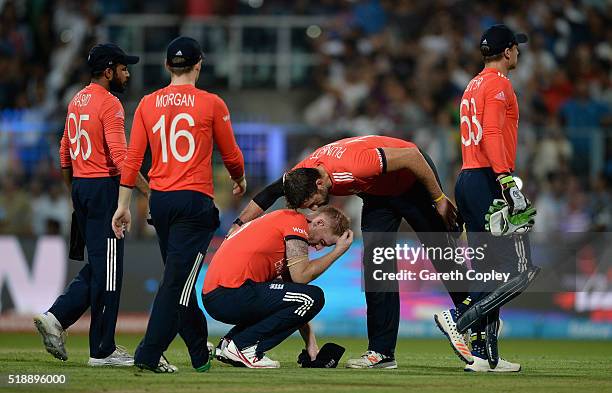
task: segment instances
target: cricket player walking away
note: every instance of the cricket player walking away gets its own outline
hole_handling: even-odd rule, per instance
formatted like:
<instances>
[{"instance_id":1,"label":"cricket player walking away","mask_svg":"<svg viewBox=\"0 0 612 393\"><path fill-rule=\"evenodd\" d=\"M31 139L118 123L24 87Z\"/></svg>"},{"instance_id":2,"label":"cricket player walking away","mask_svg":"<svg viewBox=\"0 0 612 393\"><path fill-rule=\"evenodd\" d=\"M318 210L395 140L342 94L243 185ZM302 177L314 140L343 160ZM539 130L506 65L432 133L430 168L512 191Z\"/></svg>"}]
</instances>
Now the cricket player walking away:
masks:
<instances>
[{"instance_id":1,"label":"cricket player walking away","mask_svg":"<svg viewBox=\"0 0 612 393\"><path fill-rule=\"evenodd\" d=\"M129 231L131 220L129 208L131 192L148 144L151 148L152 164L149 174L151 190L150 209L165 266L162 280L154 301L145 336L136 350L134 362L139 368L159 373L175 372L175 368L159 363L159 358L178 333L186 343L193 367L198 371L207 371L211 365L207 343L207 327L204 315L198 306L193 287L212 236L219 225L218 211L214 204L212 160L213 143L217 144L224 163L234 183L234 195L243 195L246 190L243 155L235 140L227 107L221 98L195 87L202 65L202 52L198 41L188 37L178 37L169 44L167 50L166 66L171 76L171 84L144 97L135 112L126 161L122 175L118 206L112 222L117 238L123 238L125 229Z\"/></svg>"},{"instance_id":2,"label":"cricket player walking away","mask_svg":"<svg viewBox=\"0 0 612 393\"><path fill-rule=\"evenodd\" d=\"M394 355L400 320L400 305L399 286L396 281L386 283L382 286L371 279L374 269L381 269L389 273L397 272L397 264L391 262L376 266L372 261L373 249L382 246L381 242L389 242L391 247L395 244L395 235L403 218L409 223L421 241L428 247L447 247L455 239L448 233L456 227L456 208L442 191L433 162L411 142L384 136L367 136L342 139L319 148L277 181L271 184L253 198L237 219L232 230L259 216L284 194L289 207L316 210L327 203L330 195L357 195L363 199L361 227L364 238L364 258L365 294L367 307L368 349L361 357L347 360L347 368L398 368ZM467 292L448 280L445 284L455 305L464 300ZM439 272L463 269L463 266L454 266L446 261L433 260L433 264ZM462 335L456 335L455 339L461 346L460 356L472 357Z\"/></svg>"},{"instance_id":3,"label":"cricket player walking away","mask_svg":"<svg viewBox=\"0 0 612 393\"><path fill-rule=\"evenodd\" d=\"M486 259L472 266L476 270L494 270L511 274L511 279L506 283L474 283L469 295L455 310L450 310L436 316L446 320L445 328L447 335L471 331L471 348L474 362L465 366L465 371L486 372L518 372L521 368L520 364L512 363L499 357L497 343L500 325L499 318L499 308L527 288L538 269L532 266L529 239L526 233L532 228L535 211L517 186L512 174L515 168L519 114L517 99L508 76L509 71L517 66L519 52L518 45L527 41L525 34L514 34L506 25L494 25L484 32L480 41L480 48L485 64L484 68L467 86L460 105L463 166L456 184L456 198L459 210L465 221L470 247L487 246Z\"/></svg>"},{"instance_id":4,"label":"cricket player walking away","mask_svg":"<svg viewBox=\"0 0 612 393\"><path fill-rule=\"evenodd\" d=\"M308 355L313 361L318 353L316 338L309 321L320 312L324 304L324 294L320 287L308 284L324 272L349 249L354 236L349 227L349 219L339 210L330 206L322 207L310 220L295 210L284 209L275 211L247 223L228 237L214 255L205 277L202 298L204 306L212 317L222 322L236 325L220 340L217 357L220 361L237 366L252 368L280 368L280 363L266 356L265 352L275 347L298 329L305 342ZM335 244L334 250L310 262L308 254L309 245L319 250Z\"/></svg>"},{"instance_id":5,"label":"cricket player walking away","mask_svg":"<svg viewBox=\"0 0 612 393\"><path fill-rule=\"evenodd\" d=\"M128 55L115 44L103 44L92 47L87 60L92 76L91 83L76 94L70 102L60 149L60 159L64 181L71 192L72 201L79 230L87 248L88 262L46 313L34 316L35 325L42 336L47 351L64 362L68 357L65 347L65 330L79 319L89 307L91 312L91 321L89 333L90 357L88 362L89 366L128 366L133 364L133 358L121 347L116 346L114 338L122 283L124 240L116 239L109 222L116 208L119 189L119 180L127 150L124 126L124 112L121 102L110 92L124 92L130 75L127 66L138 62L138 57ZM137 186L147 196L149 191L146 180L138 173Z\"/></svg>"}]
</instances>

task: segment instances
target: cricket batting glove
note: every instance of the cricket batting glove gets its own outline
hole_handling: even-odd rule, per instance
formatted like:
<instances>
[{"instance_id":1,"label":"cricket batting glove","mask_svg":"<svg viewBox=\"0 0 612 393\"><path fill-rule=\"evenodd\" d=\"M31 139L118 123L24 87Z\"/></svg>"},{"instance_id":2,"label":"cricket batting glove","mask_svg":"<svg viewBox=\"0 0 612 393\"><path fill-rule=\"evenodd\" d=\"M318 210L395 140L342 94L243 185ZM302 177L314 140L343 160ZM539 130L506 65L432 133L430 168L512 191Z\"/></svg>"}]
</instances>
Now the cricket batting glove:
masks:
<instances>
[{"instance_id":1,"label":"cricket batting glove","mask_svg":"<svg viewBox=\"0 0 612 393\"><path fill-rule=\"evenodd\" d=\"M507 204L509 209L509 213L513 215L517 213L521 212L527 209L531 204L529 201L522 193L519 189L512 175L510 174L503 174L496 177L501 187L502 193L503 198Z\"/></svg>"},{"instance_id":2,"label":"cricket batting glove","mask_svg":"<svg viewBox=\"0 0 612 393\"><path fill-rule=\"evenodd\" d=\"M485 229L490 232L494 236L503 236L515 234L521 234L529 232L534 224L534 220L536 213L536 209L530 206L522 212L515 214L510 214L508 204L503 200L499 199L495 199L490 207L488 212L485 216Z\"/></svg>"}]
</instances>

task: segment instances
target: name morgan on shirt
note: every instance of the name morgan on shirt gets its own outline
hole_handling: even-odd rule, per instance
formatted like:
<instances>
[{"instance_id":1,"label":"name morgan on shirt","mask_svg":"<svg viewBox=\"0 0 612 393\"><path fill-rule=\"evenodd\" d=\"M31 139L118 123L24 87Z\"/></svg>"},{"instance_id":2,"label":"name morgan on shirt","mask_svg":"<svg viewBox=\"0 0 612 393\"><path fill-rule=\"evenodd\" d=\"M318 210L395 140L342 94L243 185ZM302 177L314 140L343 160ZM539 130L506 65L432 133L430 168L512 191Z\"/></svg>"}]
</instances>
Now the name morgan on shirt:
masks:
<instances>
[{"instance_id":1,"label":"name morgan on shirt","mask_svg":"<svg viewBox=\"0 0 612 393\"><path fill-rule=\"evenodd\" d=\"M193 94L169 93L171 94L160 95L156 97L156 107L161 108L169 106L182 106L195 107L195 95Z\"/></svg>"}]
</instances>

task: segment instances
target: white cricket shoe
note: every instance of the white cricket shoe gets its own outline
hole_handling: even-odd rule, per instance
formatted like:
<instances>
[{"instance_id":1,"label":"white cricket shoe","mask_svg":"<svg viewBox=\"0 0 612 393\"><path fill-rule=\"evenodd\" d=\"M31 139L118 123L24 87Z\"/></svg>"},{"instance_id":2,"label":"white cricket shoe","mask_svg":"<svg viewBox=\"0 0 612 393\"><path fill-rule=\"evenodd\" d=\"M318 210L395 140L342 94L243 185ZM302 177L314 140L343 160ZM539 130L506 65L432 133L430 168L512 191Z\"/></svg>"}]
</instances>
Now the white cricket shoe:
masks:
<instances>
[{"instance_id":1,"label":"white cricket shoe","mask_svg":"<svg viewBox=\"0 0 612 393\"><path fill-rule=\"evenodd\" d=\"M124 347L117 346L114 352L105 358L99 359L90 357L88 361L88 366L94 367L105 366L121 367L134 366L134 360L133 356L128 353Z\"/></svg>"},{"instance_id":2,"label":"white cricket shoe","mask_svg":"<svg viewBox=\"0 0 612 393\"><path fill-rule=\"evenodd\" d=\"M240 363L249 368L280 368L280 363L271 359L264 355L260 359L256 354L256 345L251 346L242 350L238 349L233 340L231 340L223 350L222 355L229 360Z\"/></svg>"},{"instance_id":3,"label":"white cricket shoe","mask_svg":"<svg viewBox=\"0 0 612 393\"><path fill-rule=\"evenodd\" d=\"M456 324L456 311L452 309L439 312L434 314L434 320L437 326L440 330L448 339L455 354L464 362L470 365L474 360L469 347L466 334L460 334L457 329Z\"/></svg>"},{"instance_id":4,"label":"white cricket shoe","mask_svg":"<svg viewBox=\"0 0 612 393\"><path fill-rule=\"evenodd\" d=\"M354 359L349 359L346 364L346 368L351 368L355 369L368 368L397 369L397 363L394 358L389 357L374 351L368 349L361 357Z\"/></svg>"},{"instance_id":5,"label":"white cricket shoe","mask_svg":"<svg viewBox=\"0 0 612 393\"><path fill-rule=\"evenodd\" d=\"M138 367L139 371L142 372L165 373L174 373L178 372L178 367L174 366L175 365L170 364L166 357L162 354L159 361L157 367L153 368L143 364L135 364L136 367Z\"/></svg>"},{"instance_id":6,"label":"white cricket shoe","mask_svg":"<svg viewBox=\"0 0 612 393\"><path fill-rule=\"evenodd\" d=\"M211 359L215 356L216 350L214 344L208 341L207 342L207 347L209 354L209 358L211 358Z\"/></svg>"},{"instance_id":7,"label":"white cricket shoe","mask_svg":"<svg viewBox=\"0 0 612 393\"><path fill-rule=\"evenodd\" d=\"M247 367L241 362L231 360L225 356L223 352L228 345L231 341L230 339L223 337L220 341L216 348L216 359L221 362L227 364L231 365L234 367Z\"/></svg>"},{"instance_id":8,"label":"white cricket shoe","mask_svg":"<svg viewBox=\"0 0 612 393\"><path fill-rule=\"evenodd\" d=\"M223 352L228 345L231 340L225 337L222 337L219 342L215 350L215 355L217 358L222 357L224 357Z\"/></svg>"},{"instance_id":9,"label":"white cricket shoe","mask_svg":"<svg viewBox=\"0 0 612 393\"><path fill-rule=\"evenodd\" d=\"M494 369L490 367L488 360L473 354L473 358L474 360L472 364L467 364L464 369L464 371L469 372L496 372L500 373L509 372L521 372L521 365L517 363L512 363L500 358L497 365Z\"/></svg>"},{"instance_id":10,"label":"white cricket shoe","mask_svg":"<svg viewBox=\"0 0 612 393\"><path fill-rule=\"evenodd\" d=\"M179 368L174 365L170 364L166 357L162 354L159 361L158 368L159 369L166 373L173 373L178 372Z\"/></svg>"},{"instance_id":11,"label":"white cricket shoe","mask_svg":"<svg viewBox=\"0 0 612 393\"><path fill-rule=\"evenodd\" d=\"M33 319L35 326L42 337L46 350L56 358L63 361L67 361L68 357L65 347L66 332L53 314L49 312L36 315Z\"/></svg>"}]
</instances>

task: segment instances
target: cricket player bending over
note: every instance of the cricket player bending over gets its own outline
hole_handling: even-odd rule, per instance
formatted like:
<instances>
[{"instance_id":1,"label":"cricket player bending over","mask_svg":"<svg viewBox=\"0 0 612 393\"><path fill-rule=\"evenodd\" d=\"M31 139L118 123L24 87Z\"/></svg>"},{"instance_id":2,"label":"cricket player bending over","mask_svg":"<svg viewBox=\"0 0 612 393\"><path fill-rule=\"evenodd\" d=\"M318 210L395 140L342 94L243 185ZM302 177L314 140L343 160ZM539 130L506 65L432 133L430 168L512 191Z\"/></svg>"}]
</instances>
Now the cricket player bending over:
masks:
<instances>
[{"instance_id":1,"label":"cricket player bending over","mask_svg":"<svg viewBox=\"0 0 612 393\"><path fill-rule=\"evenodd\" d=\"M299 329L311 359L316 357L318 350L314 333L308 323L324 306L324 293L319 287L308 284L330 267L332 263L347 251L353 241L353 233L349 228L349 219L339 210L329 205L319 209L314 217L309 219L297 211L285 209L272 212L245 224L227 238L215 254L206 273L203 290L203 303L207 312L215 319L235 326L223 337L217 349L218 360L238 366L245 366L249 368L280 368L280 363L267 357L264 353L273 348ZM335 244L334 249L320 258L310 261L308 255L309 245L318 250ZM280 275L284 281L276 280Z\"/></svg>"},{"instance_id":2,"label":"cricket player bending over","mask_svg":"<svg viewBox=\"0 0 612 393\"><path fill-rule=\"evenodd\" d=\"M364 288L367 310L368 348L360 357L347 360L346 366L354 369L367 368L393 369L398 368L395 355L400 319L400 289L397 281L378 282L372 279L375 270L383 268L387 273L397 273L397 264L392 262L381 265L373 263L373 249L383 246L394 247L402 219L406 221L416 233L420 241L428 247L454 247L454 238L459 229L456 208L443 192L434 163L412 142L384 136L371 135L342 139L316 149L290 171L258 193L236 219L230 233L269 209L278 198L285 197L288 207L305 208L315 211L328 203L330 195L340 196L357 195L362 199L361 228L364 242L363 263ZM442 280L456 308L468 295L466 286L460 281ZM456 332L449 337L455 353L465 362L472 363L473 359L463 335ZM465 268L437 257L431 261L438 272L449 272Z\"/></svg>"}]
</instances>

